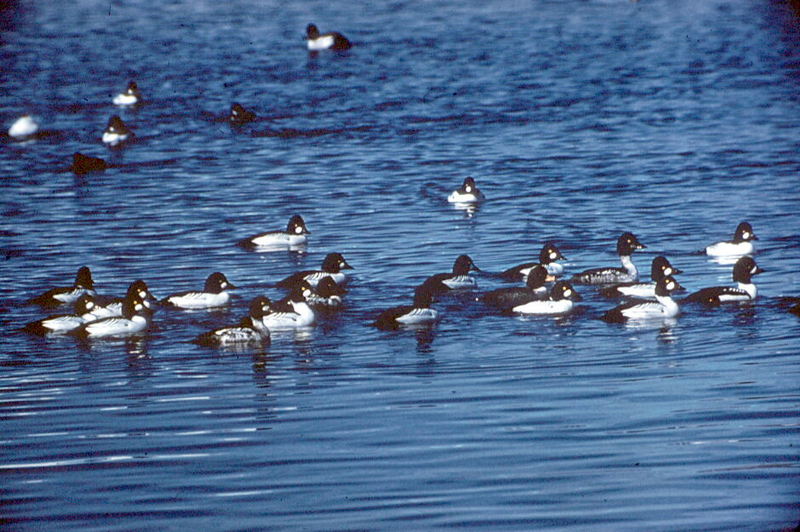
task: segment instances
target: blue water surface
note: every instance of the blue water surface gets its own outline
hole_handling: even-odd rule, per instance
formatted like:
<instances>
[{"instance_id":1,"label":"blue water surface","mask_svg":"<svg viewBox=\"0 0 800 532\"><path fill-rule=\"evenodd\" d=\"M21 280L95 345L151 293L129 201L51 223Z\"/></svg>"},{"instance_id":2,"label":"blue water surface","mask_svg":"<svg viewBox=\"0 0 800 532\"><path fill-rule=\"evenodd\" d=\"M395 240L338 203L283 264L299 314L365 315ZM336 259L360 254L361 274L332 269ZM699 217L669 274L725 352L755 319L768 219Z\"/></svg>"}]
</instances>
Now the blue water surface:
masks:
<instances>
[{"instance_id":1,"label":"blue water surface","mask_svg":"<svg viewBox=\"0 0 800 532\"><path fill-rule=\"evenodd\" d=\"M0 115L4 132L23 112L35 115L46 133L26 142L0 138L1 227L0 314L1 523L15 530L490 529L525 530L781 530L799 522L800 322L783 298L800 296L800 24L793 4L779 0L565 0L343 2L18 0L0 4ZM716 309L687 308L674 323L611 325L595 318L617 303L584 286L579 311L566 318L523 318L493 314L474 300L480 292L509 284L489 274L536 258L543 242L553 239L567 257L566 274L618 262L613 247L621 231L633 231L648 247L633 258L645 274L653 257L663 253L684 272L679 281L690 290L731 282L731 268L697 252L712 242L729 238L740 220L750 220L757 234L758 301ZM230 308L212 312L158 311L151 332L133 340L80 343L71 338L36 338L18 330L47 313L24 302L48 288L69 283L83 264L91 266L99 292L121 295L132 280L143 278L157 296L200 287L209 273L222 270L241 289ZM340 251L355 268L345 310L308 331L275 334L266 350L217 351L189 343L203 331L238 321L255 295L283 296L273 283L296 270L314 268L329 251ZM462 252L481 268L478 290L438 299L442 319L435 327L387 332L370 326L380 309L410 302L414 287L432 273L447 271ZM261 253L235 246L245 236L282 227L294 212L303 215L312 233L305 250ZM346 34L355 44L348 52L308 54L302 35L308 22ZM454 208L445 197L471 174L489 199L477 209ZM119 114L137 135L135 143L112 151L99 141L112 114ZM105 158L111 169L79 176L67 170L74 152ZM147 102L135 108L117 108L110 101L135 78ZM233 128L224 119L235 100L258 114L257 122Z\"/></svg>"}]
</instances>

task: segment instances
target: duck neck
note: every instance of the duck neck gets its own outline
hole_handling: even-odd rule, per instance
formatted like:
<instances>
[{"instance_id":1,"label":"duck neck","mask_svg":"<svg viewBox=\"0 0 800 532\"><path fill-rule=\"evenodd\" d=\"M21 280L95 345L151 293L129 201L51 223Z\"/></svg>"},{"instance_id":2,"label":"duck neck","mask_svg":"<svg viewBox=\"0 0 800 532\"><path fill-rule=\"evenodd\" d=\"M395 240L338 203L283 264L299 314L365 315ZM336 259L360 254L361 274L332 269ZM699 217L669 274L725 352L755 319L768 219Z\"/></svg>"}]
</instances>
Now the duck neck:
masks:
<instances>
[{"instance_id":1,"label":"duck neck","mask_svg":"<svg viewBox=\"0 0 800 532\"><path fill-rule=\"evenodd\" d=\"M750 283L738 282L738 288L745 292L749 295L751 299L755 299L757 295L757 288L754 283Z\"/></svg>"},{"instance_id":2,"label":"duck neck","mask_svg":"<svg viewBox=\"0 0 800 532\"><path fill-rule=\"evenodd\" d=\"M636 277L638 276L638 271L636 267L632 261L630 255L620 255L620 260L623 267L631 276Z\"/></svg>"}]
</instances>

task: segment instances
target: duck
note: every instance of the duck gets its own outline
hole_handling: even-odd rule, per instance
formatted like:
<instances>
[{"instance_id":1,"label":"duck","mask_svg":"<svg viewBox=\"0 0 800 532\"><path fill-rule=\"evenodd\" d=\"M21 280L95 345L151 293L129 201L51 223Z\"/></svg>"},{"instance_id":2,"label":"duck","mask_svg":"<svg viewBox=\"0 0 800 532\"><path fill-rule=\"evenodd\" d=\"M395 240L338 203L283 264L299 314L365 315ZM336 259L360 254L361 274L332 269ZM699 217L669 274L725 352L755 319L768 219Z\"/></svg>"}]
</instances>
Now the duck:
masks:
<instances>
[{"instance_id":1,"label":"duck","mask_svg":"<svg viewBox=\"0 0 800 532\"><path fill-rule=\"evenodd\" d=\"M142 102L142 96L135 81L131 80L128 84L125 91L122 93L115 95L112 100L113 104L119 106L132 106Z\"/></svg>"},{"instance_id":2,"label":"duck","mask_svg":"<svg viewBox=\"0 0 800 532\"><path fill-rule=\"evenodd\" d=\"M145 306L149 309L153 310L153 305L157 300L150 291L148 286L144 280L138 279L130 284L124 297L103 296L98 295L93 298L93 302L94 306L93 313L100 318L107 317L118 316L122 316L122 306L125 299L136 296L140 298Z\"/></svg>"},{"instance_id":3,"label":"duck","mask_svg":"<svg viewBox=\"0 0 800 532\"><path fill-rule=\"evenodd\" d=\"M9 138L10 137L17 140L24 140L33 137L37 132L39 128L39 125L31 115L25 114L17 119L11 126L8 131Z\"/></svg>"},{"instance_id":4,"label":"duck","mask_svg":"<svg viewBox=\"0 0 800 532\"><path fill-rule=\"evenodd\" d=\"M97 315L93 314L94 303L91 295L85 293L75 302L74 313L70 314L64 314L52 315L40 320L26 324L21 330L26 333L41 336L60 334L65 334L88 322L100 319Z\"/></svg>"},{"instance_id":5,"label":"duck","mask_svg":"<svg viewBox=\"0 0 800 532\"><path fill-rule=\"evenodd\" d=\"M316 312L328 312L336 310L342 307L343 303L342 296L346 294L347 290L343 287L337 284L335 280L331 277L324 277L318 282L315 292L308 299L309 304Z\"/></svg>"},{"instance_id":6,"label":"duck","mask_svg":"<svg viewBox=\"0 0 800 532\"><path fill-rule=\"evenodd\" d=\"M531 301L546 299L548 296L548 291L545 283L548 276L547 268L540 264L533 264L528 273L524 287L510 287L497 289L483 294L479 299L489 306L502 309L509 309Z\"/></svg>"},{"instance_id":7,"label":"duck","mask_svg":"<svg viewBox=\"0 0 800 532\"><path fill-rule=\"evenodd\" d=\"M77 271L74 283L70 286L53 288L36 297L29 300L28 303L38 305L47 308L54 308L59 306L73 303L83 295L88 294L93 296L97 294L94 289L94 284L91 272L88 266L81 266Z\"/></svg>"},{"instance_id":8,"label":"duck","mask_svg":"<svg viewBox=\"0 0 800 532\"><path fill-rule=\"evenodd\" d=\"M286 288L290 288L298 284L302 281L307 281L312 287L316 287L321 280L326 277L331 277L338 284L344 284L347 279L347 275L344 270L354 269L345 259L341 253L334 252L327 254L322 263L320 270L308 270L297 272L278 282L275 286Z\"/></svg>"},{"instance_id":9,"label":"duck","mask_svg":"<svg viewBox=\"0 0 800 532\"><path fill-rule=\"evenodd\" d=\"M623 266L622 268L614 267L597 268L586 270L572 277L572 282L578 284L588 284L592 285L618 283L634 282L638 280L638 271L631 259L631 255L634 251L646 248L644 244L640 243L636 236L629 232L625 232L618 238L617 245L617 253Z\"/></svg>"},{"instance_id":10,"label":"duck","mask_svg":"<svg viewBox=\"0 0 800 532\"><path fill-rule=\"evenodd\" d=\"M710 256L715 257L734 257L750 255L754 252L754 246L753 241L758 240L750 223L746 221L742 221L738 225L734 233L733 239L729 241L723 241L712 244L705 248L705 253Z\"/></svg>"},{"instance_id":11,"label":"duck","mask_svg":"<svg viewBox=\"0 0 800 532\"><path fill-rule=\"evenodd\" d=\"M133 138L134 134L127 126L118 115L114 115L109 118L108 124L102 136L102 142L111 147L119 146L120 144Z\"/></svg>"},{"instance_id":12,"label":"duck","mask_svg":"<svg viewBox=\"0 0 800 532\"><path fill-rule=\"evenodd\" d=\"M193 342L197 344L211 347L250 346L264 346L270 342L270 330L262 321L265 315L271 311L271 301L265 296L258 296L251 301L248 316L244 317L237 325L220 328L204 333L195 338Z\"/></svg>"},{"instance_id":13,"label":"duck","mask_svg":"<svg viewBox=\"0 0 800 532\"><path fill-rule=\"evenodd\" d=\"M680 314L679 304L673 300L672 293L683 288L673 276L667 275L657 281L655 289L655 301L634 300L620 305L604 313L601 317L603 321L620 323L630 320L666 319L674 318Z\"/></svg>"},{"instance_id":14,"label":"duck","mask_svg":"<svg viewBox=\"0 0 800 532\"><path fill-rule=\"evenodd\" d=\"M466 255L459 255L456 259L453 265L452 271L447 273L441 273L430 276L425 282L430 283L430 286L446 287L447 290L470 289L477 287L477 282L473 277L469 275L470 271L481 271L474 263L470 256Z\"/></svg>"},{"instance_id":15,"label":"duck","mask_svg":"<svg viewBox=\"0 0 800 532\"><path fill-rule=\"evenodd\" d=\"M478 188L473 177L466 177L461 187L453 191L448 197L448 202L453 203L477 203L484 200L485 196Z\"/></svg>"},{"instance_id":16,"label":"duck","mask_svg":"<svg viewBox=\"0 0 800 532\"><path fill-rule=\"evenodd\" d=\"M432 286L436 283L428 281L423 283L415 289L413 303L410 305L399 306L390 308L383 311L377 316L374 325L380 329L387 330L395 330L403 326L428 325L435 323L439 318L439 312L431 307L435 290Z\"/></svg>"},{"instance_id":17,"label":"duck","mask_svg":"<svg viewBox=\"0 0 800 532\"><path fill-rule=\"evenodd\" d=\"M307 25L306 31L307 47L309 51L334 50L346 50L351 48L352 44L345 36L338 32L330 32L321 34L315 24L311 23Z\"/></svg>"},{"instance_id":18,"label":"duck","mask_svg":"<svg viewBox=\"0 0 800 532\"><path fill-rule=\"evenodd\" d=\"M666 257L659 255L652 260L651 267L651 276L652 282L640 283L635 282L623 283L607 287L599 291L602 295L608 297L632 297L644 299L655 299L655 287L659 279L668 275L677 275L684 272L673 266Z\"/></svg>"},{"instance_id":19,"label":"duck","mask_svg":"<svg viewBox=\"0 0 800 532\"><path fill-rule=\"evenodd\" d=\"M307 280L302 280L291 288L289 295L285 298L273 304L268 312L262 317L262 323L271 330L281 330L310 327L316 323L316 314L307 301L314 297L316 293L312 285Z\"/></svg>"},{"instance_id":20,"label":"duck","mask_svg":"<svg viewBox=\"0 0 800 532\"><path fill-rule=\"evenodd\" d=\"M247 249L259 249L280 250L289 249L307 244L307 237L310 233L301 215L292 215L287 223L285 231L272 231L260 233L239 241L239 245Z\"/></svg>"},{"instance_id":21,"label":"duck","mask_svg":"<svg viewBox=\"0 0 800 532\"><path fill-rule=\"evenodd\" d=\"M69 169L76 174L81 175L91 172L104 171L111 166L102 158L98 158L85 155L79 152L75 152L73 155L73 160Z\"/></svg>"},{"instance_id":22,"label":"duck","mask_svg":"<svg viewBox=\"0 0 800 532\"><path fill-rule=\"evenodd\" d=\"M126 299L122 306L122 316L109 317L86 323L68 333L81 338L123 338L143 334L148 329L152 313L140 298L135 296Z\"/></svg>"},{"instance_id":23,"label":"duck","mask_svg":"<svg viewBox=\"0 0 800 532\"><path fill-rule=\"evenodd\" d=\"M519 314L532 315L561 316L571 313L574 307L574 302L582 301L582 297L572 286L568 281L561 280L556 282L553 286L547 299L529 301L511 308L511 312Z\"/></svg>"},{"instance_id":24,"label":"duck","mask_svg":"<svg viewBox=\"0 0 800 532\"><path fill-rule=\"evenodd\" d=\"M189 291L173 294L166 297L161 300L161 304L167 306L182 309L206 309L224 306L228 304L231 296L228 291L237 288L220 272L214 272L208 276L205 282L203 291Z\"/></svg>"},{"instance_id":25,"label":"duck","mask_svg":"<svg viewBox=\"0 0 800 532\"><path fill-rule=\"evenodd\" d=\"M734 265L732 273L732 279L738 286L720 286L704 288L685 297L681 303L699 303L710 306L714 306L729 302L749 302L755 300L758 292L756 286L752 281L752 277L765 271L757 265L756 261L749 255L738 259Z\"/></svg>"},{"instance_id":26,"label":"duck","mask_svg":"<svg viewBox=\"0 0 800 532\"><path fill-rule=\"evenodd\" d=\"M236 125L242 125L254 121L257 117L255 113L244 108L241 104L234 102L231 107L230 113L228 119L231 124Z\"/></svg>"},{"instance_id":27,"label":"duck","mask_svg":"<svg viewBox=\"0 0 800 532\"><path fill-rule=\"evenodd\" d=\"M563 274L564 266L556 261L561 260L567 259L553 242L548 241L542 247L539 254L539 262L530 262L521 264L508 269L502 272L500 276L506 279L513 280L524 279L532 268L537 265L542 265L550 276L555 277Z\"/></svg>"}]
</instances>

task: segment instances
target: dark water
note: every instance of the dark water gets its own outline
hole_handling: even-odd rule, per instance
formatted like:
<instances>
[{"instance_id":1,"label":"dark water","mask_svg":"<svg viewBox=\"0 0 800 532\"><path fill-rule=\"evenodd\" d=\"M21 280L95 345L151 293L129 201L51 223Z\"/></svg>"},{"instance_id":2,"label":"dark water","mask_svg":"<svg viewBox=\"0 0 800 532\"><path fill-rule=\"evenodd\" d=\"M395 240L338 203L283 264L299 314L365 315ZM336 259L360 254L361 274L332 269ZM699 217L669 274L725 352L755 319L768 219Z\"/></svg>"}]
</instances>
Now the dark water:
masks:
<instances>
[{"instance_id":1,"label":"dark water","mask_svg":"<svg viewBox=\"0 0 800 532\"><path fill-rule=\"evenodd\" d=\"M345 3L312 2L101 1L0 3L0 110L4 132L22 112L32 112L52 134L31 142L0 141L2 228L0 395L1 520L12 529L434 529L779 530L800 520L798 319L781 308L780 296L800 295L800 28L791 7L775 1L537 1ZM613 244L620 231L631 230L649 247L634 259L643 270L661 252L685 271L680 280L689 289L729 282L730 269L693 252L730 234L741 219L751 220L758 234L759 302L709 311L687 309L673 326L614 327L593 318L614 304L585 289L582 311L567 319L521 319L488 314L465 295L436 303L444 318L432 330L381 332L367 325L381 308L408 301L414 286L467 252L488 272L533 259L544 241L553 238L568 257L567 272L615 262ZM22 303L51 285L68 284L81 264L90 265L101 293L120 293L136 278L145 278L157 296L197 287L216 269L243 288L228 312L157 313L153 332L140 340L79 346L69 338L37 340L16 330L42 313ZM328 251L341 251L356 268L346 311L306 333L277 335L264 352L217 352L186 343L198 333L237 320L255 294L281 295L270 285L296 269L316 267ZM313 234L306 253L251 253L233 245L240 237L283 226L294 212L303 214ZM349 53L308 56L301 36L310 21L343 32L357 44ZM490 200L473 213L451 207L444 198L467 175L474 175ZM108 118L117 112L138 135L138 142L112 153L98 141ZM106 158L115 168L81 177L63 171L75 151ZM109 101L133 77L149 101L137 109L117 109ZM262 120L238 130L221 121L233 100L253 109ZM481 290L501 285L482 275Z\"/></svg>"}]
</instances>

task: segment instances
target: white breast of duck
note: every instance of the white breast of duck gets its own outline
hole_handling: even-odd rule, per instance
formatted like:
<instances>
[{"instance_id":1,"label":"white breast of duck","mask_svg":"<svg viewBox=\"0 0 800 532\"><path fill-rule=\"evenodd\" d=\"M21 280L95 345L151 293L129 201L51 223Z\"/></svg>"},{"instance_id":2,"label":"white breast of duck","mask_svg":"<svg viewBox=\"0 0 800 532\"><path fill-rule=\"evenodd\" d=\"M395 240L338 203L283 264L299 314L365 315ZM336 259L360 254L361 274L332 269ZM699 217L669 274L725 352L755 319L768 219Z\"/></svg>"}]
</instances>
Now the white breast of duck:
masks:
<instances>
[{"instance_id":1,"label":"white breast of duck","mask_svg":"<svg viewBox=\"0 0 800 532\"><path fill-rule=\"evenodd\" d=\"M190 292L169 297L165 300L170 304L183 309L202 309L218 307L227 305L230 300L230 295L226 290L219 293L195 292Z\"/></svg>"},{"instance_id":2,"label":"white breast of duck","mask_svg":"<svg viewBox=\"0 0 800 532\"><path fill-rule=\"evenodd\" d=\"M431 308L411 308L408 312L396 318L396 322L408 325L419 324L432 322L437 320L439 315L438 310Z\"/></svg>"},{"instance_id":3,"label":"white breast of duck","mask_svg":"<svg viewBox=\"0 0 800 532\"><path fill-rule=\"evenodd\" d=\"M538 315L562 315L567 314L573 310L574 302L582 299L581 297L567 281L559 281L553 286L549 299L533 301L512 308L512 312L523 314Z\"/></svg>"},{"instance_id":4,"label":"white breast of duck","mask_svg":"<svg viewBox=\"0 0 800 532\"><path fill-rule=\"evenodd\" d=\"M20 139L34 135L38 130L38 125L30 115L24 115L14 122L8 131L8 135L13 138Z\"/></svg>"},{"instance_id":5,"label":"white breast of duck","mask_svg":"<svg viewBox=\"0 0 800 532\"><path fill-rule=\"evenodd\" d=\"M754 253L754 247L753 242L745 241L743 242L721 242L711 245L706 248L706 255L718 257L731 257L748 255Z\"/></svg>"},{"instance_id":6,"label":"white breast of duck","mask_svg":"<svg viewBox=\"0 0 800 532\"><path fill-rule=\"evenodd\" d=\"M468 275L455 275L449 278L442 279L442 283L443 283L452 289L456 289L475 288L477 284L476 280L472 276Z\"/></svg>"}]
</instances>

